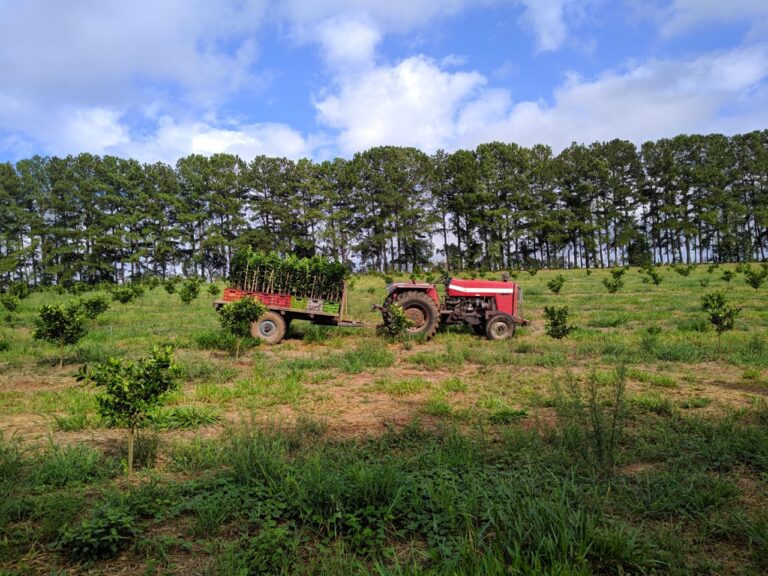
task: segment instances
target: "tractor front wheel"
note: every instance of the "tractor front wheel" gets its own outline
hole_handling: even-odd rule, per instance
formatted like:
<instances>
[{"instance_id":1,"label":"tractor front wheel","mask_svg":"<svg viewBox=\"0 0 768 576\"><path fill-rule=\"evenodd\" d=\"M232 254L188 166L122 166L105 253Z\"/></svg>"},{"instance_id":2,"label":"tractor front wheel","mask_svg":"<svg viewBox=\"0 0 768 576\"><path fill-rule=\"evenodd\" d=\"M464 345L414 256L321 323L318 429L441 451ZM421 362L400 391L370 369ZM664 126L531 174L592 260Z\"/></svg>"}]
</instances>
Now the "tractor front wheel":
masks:
<instances>
[{"instance_id":1,"label":"tractor front wheel","mask_svg":"<svg viewBox=\"0 0 768 576\"><path fill-rule=\"evenodd\" d=\"M411 322L411 326L407 329L407 333L412 336L423 336L426 340L433 337L439 325L439 312L435 301L424 292L408 291L399 295L394 302L403 308L406 318Z\"/></svg>"},{"instance_id":2,"label":"tractor front wheel","mask_svg":"<svg viewBox=\"0 0 768 576\"><path fill-rule=\"evenodd\" d=\"M510 338L514 335L515 329L515 324L512 318L505 314L500 314L488 319L486 326L486 335L489 340L502 340Z\"/></svg>"},{"instance_id":3,"label":"tractor front wheel","mask_svg":"<svg viewBox=\"0 0 768 576\"><path fill-rule=\"evenodd\" d=\"M286 333L287 325L283 317L275 312L269 311L259 317L259 319L251 324L251 335L267 344L277 344L282 340Z\"/></svg>"}]
</instances>

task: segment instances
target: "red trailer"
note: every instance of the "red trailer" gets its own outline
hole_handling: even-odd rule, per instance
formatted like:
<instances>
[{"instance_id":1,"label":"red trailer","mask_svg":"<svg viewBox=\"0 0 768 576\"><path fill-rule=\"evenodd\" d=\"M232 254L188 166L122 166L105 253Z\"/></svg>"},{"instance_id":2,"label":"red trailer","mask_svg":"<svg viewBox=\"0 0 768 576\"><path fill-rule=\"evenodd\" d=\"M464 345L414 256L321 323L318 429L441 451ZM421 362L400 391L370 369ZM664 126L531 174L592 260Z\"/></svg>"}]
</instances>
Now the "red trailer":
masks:
<instances>
[{"instance_id":1,"label":"red trailer","mask_svg":"<svg viewBox=\"0 0 768 576\"><path fill-rule=\"evenodd\" d=\"M259 300L268 308L268 312L261 316L251 327L251 333L254 338L258 338L268 344L275 344L281 341L286 334L292 320L296 319L309 321L314 324L344 327L364 327L365 323L345 319L347 312L347 296L346 285L344 285L340 303L330 303L319 300L297 297L287 294L268 293L237 288L225 288L222 299L213 303L217 309L227 303L239 300L243 298L255 298Z\"/></svg>"}]
</instances>

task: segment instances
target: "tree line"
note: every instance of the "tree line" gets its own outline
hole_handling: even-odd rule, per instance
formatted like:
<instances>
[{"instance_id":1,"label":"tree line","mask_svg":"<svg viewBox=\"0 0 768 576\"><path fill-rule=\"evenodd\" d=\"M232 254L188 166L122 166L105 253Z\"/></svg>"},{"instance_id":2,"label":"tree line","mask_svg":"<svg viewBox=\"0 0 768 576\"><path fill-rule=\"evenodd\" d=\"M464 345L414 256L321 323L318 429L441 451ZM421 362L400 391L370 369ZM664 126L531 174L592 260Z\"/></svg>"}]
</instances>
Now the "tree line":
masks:
<instances>
[{"instance_id":1,"label":"tree line","mask_svg":"<svg viewBox=\"0 0 768 576\"><path fill-rule=\"evenodd\" d=\"M556 156L548 145L524 147L511 143L489 142L471 150L426 154L414 148L382 146L358 153L352 158L318 162L259 156L249 161L227 154L186 156L172 165L82 153L64 158L36 156L0 166L0 279L35 284L116 281L147 275L169 276L179 273L211 277L224 276L234 253L244 246L298 256L325 255L364 269L408 271L428 267L437 260L451 270L476 269L498 270L519 267L598 267L765 259L768 246L768 129L739 135L683 135L637 145L624 140L571 145Z\"/></svg>"}]
</instances>

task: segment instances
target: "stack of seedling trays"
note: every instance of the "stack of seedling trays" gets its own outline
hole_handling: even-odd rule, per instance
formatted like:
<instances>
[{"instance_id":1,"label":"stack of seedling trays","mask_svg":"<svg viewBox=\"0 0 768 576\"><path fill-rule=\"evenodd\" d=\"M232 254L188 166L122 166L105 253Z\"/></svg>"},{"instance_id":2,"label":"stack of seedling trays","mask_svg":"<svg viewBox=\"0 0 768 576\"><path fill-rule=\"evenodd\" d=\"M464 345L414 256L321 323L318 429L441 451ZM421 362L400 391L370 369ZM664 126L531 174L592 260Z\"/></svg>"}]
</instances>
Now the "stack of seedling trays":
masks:
<instances>
[{"instance_id":1,"label":"stack of seedling trays","mask_svg":"<svg viewBox=\"0 0 768 576\"><path fill-rule=\"evenodd\" d=\"M322 305L322 312L332 314L340 314L340 302L333 302L325 301Z\"/></svg>"},{"instance_id":2,"label":"stack of seedling trays","mask_svg":"<svg viewBox=\"0 0 768 576\"><path fill-rule=\"evenodd\" d=\"M230 273L231 288L258 297L268 306L339 315L345 280L349 274L348 268L339 262L330 261L320 257L300 258L293 255L283 258L276 253L266 253L249 250L245 250L236 254L232 262Z\"/></svg>"}]
</instances>

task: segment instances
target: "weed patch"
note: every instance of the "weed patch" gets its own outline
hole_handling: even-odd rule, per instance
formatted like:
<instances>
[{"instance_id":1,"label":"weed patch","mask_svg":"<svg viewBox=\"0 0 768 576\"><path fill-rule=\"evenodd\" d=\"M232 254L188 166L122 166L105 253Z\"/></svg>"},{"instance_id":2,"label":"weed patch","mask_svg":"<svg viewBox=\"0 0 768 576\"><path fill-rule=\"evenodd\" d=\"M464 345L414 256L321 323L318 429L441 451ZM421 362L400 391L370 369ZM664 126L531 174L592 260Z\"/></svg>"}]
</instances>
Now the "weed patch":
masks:
<instances>
[{"instance_id":1,"label":"weed patch","mask_svg":"<svg viewBox=\"0 0 768 576\"><path fill-rule=\"evenodd\" d=\"M376 380L372 385L372 389L378 392L382 392L394 396L401 396L414 394L422 392L430 387L430 383L424 379L416 377L416 378L403 379L399 380L383 379Z\"/></svg>"},{"instance_id":2,"label":"weed patch","mask_svg":"<svg viewBox=\"0 0 768 576\"><path fill-rule=\"evenodd\" d=\"M340 367L343 372L355 374L373 368L386 368L392 365L395 360L394 356L389 350L379 345L369 344L365 344L360 347L352 351L342 354L340 358Z\"/></svg>"}]
</instances>

